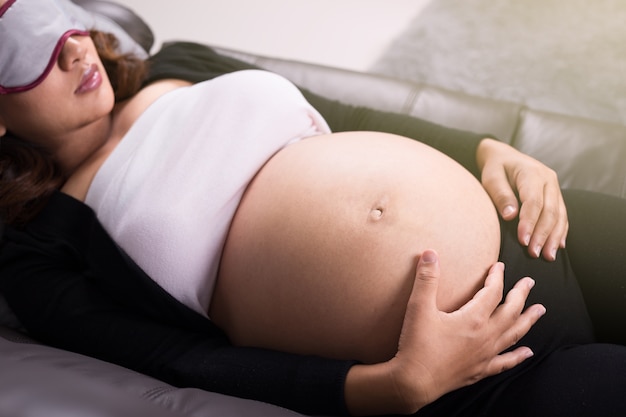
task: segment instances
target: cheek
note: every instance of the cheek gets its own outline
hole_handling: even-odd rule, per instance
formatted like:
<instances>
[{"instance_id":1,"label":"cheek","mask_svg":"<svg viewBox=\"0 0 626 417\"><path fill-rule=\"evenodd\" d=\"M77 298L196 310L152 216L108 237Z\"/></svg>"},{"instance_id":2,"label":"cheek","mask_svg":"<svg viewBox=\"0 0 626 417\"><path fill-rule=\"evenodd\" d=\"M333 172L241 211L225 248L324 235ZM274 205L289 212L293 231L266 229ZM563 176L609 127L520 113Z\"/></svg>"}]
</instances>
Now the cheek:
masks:
<instances>
[{"instance_id":1,"label":"cheek","mask_svg":"<svg viewBox=\"0 0 626 417\"><path fill-rule=\"evenodd\" d=\"M98 93L98 97L95 101L96 105L102 108L102 110L109 114L113 109L115 105L115 94L111 85L107 82L105 85L103 82L103 85Z\"/></svg>"}]
</instances>

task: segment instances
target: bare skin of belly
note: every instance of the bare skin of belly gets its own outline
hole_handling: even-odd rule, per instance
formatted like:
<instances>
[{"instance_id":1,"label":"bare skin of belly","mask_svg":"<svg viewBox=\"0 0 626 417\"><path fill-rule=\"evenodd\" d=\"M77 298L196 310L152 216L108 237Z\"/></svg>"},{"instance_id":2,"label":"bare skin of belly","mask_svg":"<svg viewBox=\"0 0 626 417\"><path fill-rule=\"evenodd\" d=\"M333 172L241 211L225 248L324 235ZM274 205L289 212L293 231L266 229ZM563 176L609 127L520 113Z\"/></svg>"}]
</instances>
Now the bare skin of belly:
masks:
<instances>
[{"instance_id":1,"label":"bare skin of belly","mask_svg":"<svg viewBox=\"0 0 626 417\"><path fill-rule=\"evenodd\" d=\"M395 354L408 298L413 284L417 259L425 249L435 249L439 254L441 266L438 307L445 311L455 310L470 299L482 285L488 270L497 260L500 243L499 224L493 204L478 181L460 165L441 153L416 141L390 134L367 132L348 132L312 137L288 146L271 158L248 187L230 229L209 314L212 320L224 329L234 344L373 363L387 360Z\"/></svg>"}]
</instances>

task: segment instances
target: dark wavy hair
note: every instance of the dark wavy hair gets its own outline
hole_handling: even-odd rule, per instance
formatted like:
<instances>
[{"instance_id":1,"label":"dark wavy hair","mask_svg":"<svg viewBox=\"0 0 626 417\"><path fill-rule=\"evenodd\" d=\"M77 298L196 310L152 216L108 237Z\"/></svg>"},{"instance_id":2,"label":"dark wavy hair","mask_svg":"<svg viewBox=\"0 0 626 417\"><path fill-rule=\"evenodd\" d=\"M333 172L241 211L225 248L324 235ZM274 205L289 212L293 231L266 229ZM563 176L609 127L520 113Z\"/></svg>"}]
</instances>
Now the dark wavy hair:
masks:
<instances>
[{"instance_id":1,"label":"dark wavy hair","mask_svg":"<svg viewBox=\"0 0 626 417\"><path fill-rule=\"evenodd\" d=\"M65 175L56 164L51 154L41 147L14 136L9 132L0 139L0 222L16 225L27 223L44 207L51 194L62 186L66 180ZM121 54L117 52L119 42L113 35L92 30L91 36L114 89L116 101L127 99L138 92L146 79L148 71L147 62L131 54Z\"/></svg>"}]
</instances>

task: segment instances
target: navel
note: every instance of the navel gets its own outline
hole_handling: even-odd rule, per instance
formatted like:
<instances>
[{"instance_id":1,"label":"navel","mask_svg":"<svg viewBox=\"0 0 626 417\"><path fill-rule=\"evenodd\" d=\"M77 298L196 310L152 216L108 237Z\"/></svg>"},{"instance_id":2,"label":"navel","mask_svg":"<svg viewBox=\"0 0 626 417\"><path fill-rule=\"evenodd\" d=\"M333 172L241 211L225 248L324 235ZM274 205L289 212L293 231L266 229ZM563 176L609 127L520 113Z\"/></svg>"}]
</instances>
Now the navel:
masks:
<instances>
[{"instance_id":1,"label":"navel","mask_svg":"<svg viewBox=\"0 0 626 417\"><path fill-rule=\"evenodd\" d=\"M385 215L388 208L388 202L389 198L386 196L376 200L374 204L370 208L368 219L370 221L378 221L382 220Z\"/></svg>"},{"instance_id":2,"label":"navel","mask_svg":"<svg viewBox=\"0 0 626 417\"><path fill-rule=\"evenodd\" d=\"M387 197L377 201L372 205L368 214L367 220L373 222L379 222L384 218L387 213L387 207L386 203Z\"/></svg>"},{"instance_id":3,"label":"navel","mask_svg":"<svg viewBox=\"0 0 626 417\"><path fill-rule=\"evenodd\" d=\"M383 208L379 207L377 208L375 208L370 211L370 218L373 220L380 220L383 216L384 212Z\"/></svg>"}]
</instances>

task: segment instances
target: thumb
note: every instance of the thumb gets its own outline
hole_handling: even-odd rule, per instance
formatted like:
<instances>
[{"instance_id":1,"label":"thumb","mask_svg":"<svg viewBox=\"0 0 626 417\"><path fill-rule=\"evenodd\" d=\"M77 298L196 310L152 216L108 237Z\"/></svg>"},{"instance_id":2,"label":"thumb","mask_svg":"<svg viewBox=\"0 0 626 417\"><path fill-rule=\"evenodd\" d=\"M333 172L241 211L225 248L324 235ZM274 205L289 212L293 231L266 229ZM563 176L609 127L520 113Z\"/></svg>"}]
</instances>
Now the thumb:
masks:
<instances>
[{"instance_id":1,"label":"thumb","mask_svg":"<svg viewBox=\"0 0 626 417\"><path fill-rule=\"evenodd\" d=\"M420 257L417 267L416 275L410 300L416 308L436 308L436 303L440 273L438 254L432 250L425 250Z\"/></svg>"}]
</instances>

